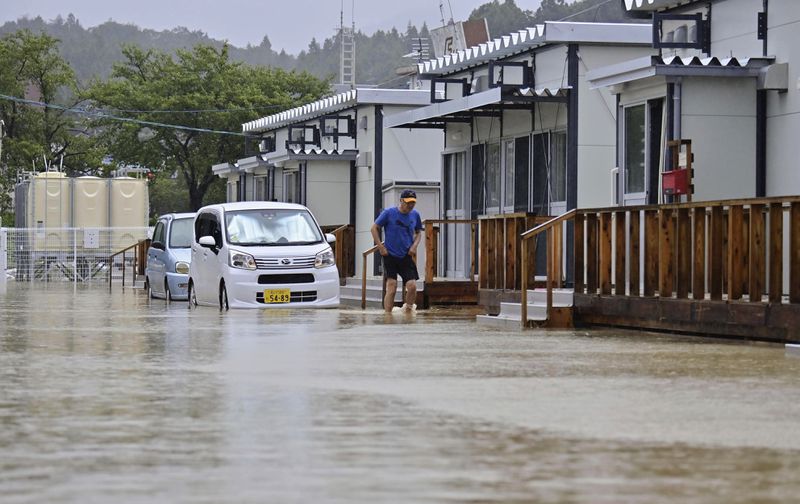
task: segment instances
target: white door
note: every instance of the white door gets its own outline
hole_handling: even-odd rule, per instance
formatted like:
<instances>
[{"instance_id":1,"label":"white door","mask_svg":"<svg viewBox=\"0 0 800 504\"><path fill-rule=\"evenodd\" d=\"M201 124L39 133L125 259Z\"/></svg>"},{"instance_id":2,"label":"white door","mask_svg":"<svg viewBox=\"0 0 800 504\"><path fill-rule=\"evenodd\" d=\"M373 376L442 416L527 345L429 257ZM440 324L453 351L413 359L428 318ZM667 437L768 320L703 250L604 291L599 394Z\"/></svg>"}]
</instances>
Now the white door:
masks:
<instances>
[{"instance_id":1,"label":"white door","mask_svg":"<svg viewBox=\"0 0 800 504\"><path fill-rule=\"evenodd\" d=\"M467 218L466 205L465 158L465 151L444 155L445 205L445 218L449 220L462 220ZM447 278L466 278L470 270L469 257L469 252L471 229L469 224L446 224L444 230L445 269Z\"/></svg>"}]
</instances>

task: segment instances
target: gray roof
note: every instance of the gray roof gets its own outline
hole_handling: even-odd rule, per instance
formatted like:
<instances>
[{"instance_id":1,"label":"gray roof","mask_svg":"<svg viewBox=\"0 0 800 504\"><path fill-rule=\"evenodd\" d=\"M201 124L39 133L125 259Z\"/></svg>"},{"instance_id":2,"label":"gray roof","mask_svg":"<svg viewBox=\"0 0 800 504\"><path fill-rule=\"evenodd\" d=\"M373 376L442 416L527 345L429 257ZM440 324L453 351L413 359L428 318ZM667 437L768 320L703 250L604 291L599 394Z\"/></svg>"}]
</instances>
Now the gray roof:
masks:
<instances>
[{"instance_id":1,"label":"gray roof","mask_svg":"<svg viewBox=\"0 0 800 504\"><path fill-rule=\"evenodd\" d=\"M335 112L364 104L383 105L422 105L430 103L430 92L422 90L392 89L358 88L278 113L249 122L242 125L243 132L248 133L264 132L282 128L288 125L300 123Z\"/></svg>"},{"instance_id":2,"label":"gray roof","mask_svg":"<svg viewBox=\"0 0 800 504\"><path fill-rule=\"evenodd\" d=\"M700 0L624 0L626 10L634 12L637 11L654 11L678 6L682 4L692 3Z\"/></svg>"},{"instance_id":3,"label":"gray roof","mask_svg":"<svg viewBox=\"0 0 800 504\"><path fill-rule=\"evenodd\" d=\"M747 58L685 57L672 56L670 57L648 56L588 71L586 77L593 89L614 85L655 76L675 76L740 77L757 77L760 69L775 61L770 57Z\"/></svg>"},{"instance_id":4,"label":"gray roof","mask_svg":"<svg viewBox=\"0 0 800 504\"><path fill-rule=\"evenodd\" d=\"M652 28L649 24L619 23L549 22L527 28L463 50L418 64L418 73L422 75L436 75L449 74L527 51L532 48L548 44L576 43L650 45L652 41Z\"/></svg>"}]
</instances>

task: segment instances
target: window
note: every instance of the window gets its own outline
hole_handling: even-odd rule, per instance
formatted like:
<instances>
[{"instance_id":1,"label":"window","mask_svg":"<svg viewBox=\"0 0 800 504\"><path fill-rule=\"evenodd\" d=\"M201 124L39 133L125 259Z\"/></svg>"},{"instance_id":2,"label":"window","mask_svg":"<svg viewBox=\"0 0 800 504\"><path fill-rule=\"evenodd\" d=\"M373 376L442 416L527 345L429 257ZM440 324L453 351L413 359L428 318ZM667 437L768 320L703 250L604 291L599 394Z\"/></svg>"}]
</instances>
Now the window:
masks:
<instances>
[{"instance_id":1,"label":"window","mask_svg":"<svg viewBox=\"0 0 800 504\"><path fill-rule=\"evenodd\" d=\"M552 174L552 197L551 201L557 202L566 201L566 189L567 185L566 168L566 151L567 144L565 132L555 132L551 134L551 152Z\"/></svg>"},{"instance_id":2,"label":"window","mask_svg":"<svg viewBox=\"0 0 800 504\"><path fill-rule=\"evenodd\" d=\"M566 132L543 132L532 135L533 171L532 210L540 215L548 215L552 210L550 206L555 203L563 203L566 199L567 178L566 173Z\"/></svg>"},{"instance_id":3,"label":"window","mask_svg":"<svg viewBox=\"0 0 800 504\"><path fill-rule=\"evenodd\" d=\"M513 211L514 202L515 162L515 147L514 140L504 141L503 174L503 205L504 209L509 209Z\"/></svg>"},{"instance_id":4,"label":"window","mask_svg":"<svg viewBox=\"0 0 800 504\"><path fill-rule=\"evenodd\" d=\"M177 219L173 220L170 230L170 236L169 243L171 248L189 248L191 243L191 234L193 219L189 218L182 219Z\"/></svg>"},{"instance_id":5,"label":"window","mask_svg":"<svg viewBox=\"0 0 800 504\"><path fill-rule=\"evenodd\" d=\"M284 201L291 203L301 203L300 198L300 183L299 170L284 172Z\"/></svg>"},{"instance_id":6,"label":"window","mask_svg":"<svg viewBox=\"0 0 800 504\"><path fill-rule=\"evenodd\" d=\"M267 187L266 181L266 177L257 177L254 179L255 183L255 187L254 200L259 201L266 201L267 199L266 187Z\"/></svg>"},{"instance_id":7,"label":"window","mask_svg":"<svg viewBox=\"0 0 800 504\"><path fill-rule=\"evenodd\" d=\"M201 213L195 222L195 241L199 241L199 238L203 236L212 236L219 248L222 244L221 226L219 225L219 221L216 215L212 213Z\"/></svg>"},{"instance_id":8,"label":"window","mask_svg":"<svg viewBox=\"0 0 800 504\"><path fill-rule=\"evenodd\" d=\"M225 214L226 227L228 243L243 246L296 245L304 245L321 243L323 239L318 227L308 211L302 210L247 210L245 211L230 211Z\"/></svg>"},{"instance_id":9,"label":"window","mask_svg":"<svg viewBox=\"0 0 800 504\"><path fill-rule=\"evenodd\" d=\"M486 209L487 213L492 212L499 212L500 208L500 166L501 148L499 143L489 143L486 163Z\"/></svg>"},{"instance_id":10,"label":"window","mask_svg":"<svg viewBox=\"0 0 800 504\"><path fill-rule=\"evenodd\" d=\"M646 129L645 120L646 105L642 104L625 108L624 121L625 142L624 147L624 174L625 194L645 193L645 161L646 157L645 146L645 133Z\"/></svg>"},{"instance_id":11,"label":"window","mask_svg":"<svg viewBox=\"0 0 800 504\"><path fill-rule=\"evenodd\" d=\"M227 186L227 202L234 202L238 201L238 180L229 180Z\"/></svg>"},{"instance_id":12,"label":"window","mask_svg":"<svg viewBox=\"0 0 800 504\"><path fill-rule=\"evenodd\" d=\"M158 244L165 245L164 236L164 230L165 226L163 221L158 221L154 229L152 241L154 244Z\"/></svg>"}]
</instances>

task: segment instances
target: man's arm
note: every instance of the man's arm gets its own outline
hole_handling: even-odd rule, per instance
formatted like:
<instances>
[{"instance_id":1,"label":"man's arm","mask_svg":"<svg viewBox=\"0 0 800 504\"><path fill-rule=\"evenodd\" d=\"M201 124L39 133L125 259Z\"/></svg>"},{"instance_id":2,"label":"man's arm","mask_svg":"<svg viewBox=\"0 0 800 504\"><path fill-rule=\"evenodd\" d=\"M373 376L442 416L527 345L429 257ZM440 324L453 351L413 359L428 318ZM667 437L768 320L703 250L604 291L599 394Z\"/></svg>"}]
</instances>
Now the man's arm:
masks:
<instances>
[{"instance_id":1,"label":"man's arm","mask_svg":"<svg viewBox=\"0 0 800 504\"><path fill-rule=\"evenodd\" d=\"M422 234L420 230L416 230L415 233L414 239L408 253L410 256L416 260L418 246L421 239Z\"/></svg>"},{"instance_id":2,"label":"man's arm","mask_svg":"<svg viewBox=\"0 0 800 504\"><path fill-rule=\"evenodd\" d=\"M374 223L371 228L371 234L373 238L374 243L378 246L378 252L383 256L387 256L388 252L385 246L382 242L380 236L381 227L378 224Z\"/></svg>"}]
</instances>

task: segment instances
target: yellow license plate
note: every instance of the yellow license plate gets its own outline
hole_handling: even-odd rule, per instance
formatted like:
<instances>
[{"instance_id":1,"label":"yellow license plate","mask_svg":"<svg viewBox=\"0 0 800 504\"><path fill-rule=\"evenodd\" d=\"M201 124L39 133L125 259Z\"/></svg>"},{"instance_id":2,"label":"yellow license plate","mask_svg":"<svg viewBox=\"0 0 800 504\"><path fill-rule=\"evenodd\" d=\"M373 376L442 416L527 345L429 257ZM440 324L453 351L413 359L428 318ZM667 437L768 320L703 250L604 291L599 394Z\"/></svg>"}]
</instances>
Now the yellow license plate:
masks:
<instances>
[{"instance_id":1,"label":"yellow license plate","mask_svg":"<svg viewBox=\"0 0 800 504\"><path fill-rule=\"evenodd\" d=\"M269 304L278 303L289 303L290 299L291 293L289 289L268 289L264 291L264 302Z\"/></svg>"}]
</instances>

